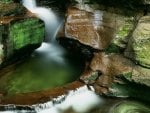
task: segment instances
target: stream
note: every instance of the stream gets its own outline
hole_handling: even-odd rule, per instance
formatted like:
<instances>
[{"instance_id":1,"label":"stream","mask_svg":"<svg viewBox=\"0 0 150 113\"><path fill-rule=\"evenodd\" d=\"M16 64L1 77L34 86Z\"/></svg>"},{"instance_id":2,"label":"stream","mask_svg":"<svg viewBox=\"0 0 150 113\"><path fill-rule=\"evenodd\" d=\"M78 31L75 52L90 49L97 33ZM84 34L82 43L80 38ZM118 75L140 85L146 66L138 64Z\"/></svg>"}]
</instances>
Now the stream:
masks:
<instances>
[{"instance_id":1,"label":"stream","mask_svg":"<svg viewBox=\"0 0 150 113\"><path fill-rule=\"evenodd\" d=\"M46 42L43 42L40 47L35 50L28 58L23 61L11 66L12 67L4 70L7 72L0 75L0 97L3 96L9 97L20 94L25 94L34 92L43 91L51 89L65 85L74 81L78 80L85 66L85 62L79 58L71 55L62 47L55 41L55 38L60 27L61 27L61 23L57 17L55 17L54 13L48 10L47 8L37 7L35 1L33 0L28 3L28 1L24 0L23 3L25 7L33 13L36 13L38 18L44 21L46 29ZM85 85L74 90L70 90L67 94L61 95L46 102L42 102L37 104L31 105L13 105L15 104L0 105L0 113L150 113L150 108L148 103L143 102L129 98L122 98L104 97L96 94L93 89L92 91ZM103 13L101 12L96 12L95 21L98 17L102 17ZM101 24L98 20L94 25L96 26ZM49 16L45 16L47 12ZM55 27L48 27L52 25ZM97 19L100 20L102 19L100 18ZM44 16L43 14L44 11Z\"/></svg>"}]
</instances>

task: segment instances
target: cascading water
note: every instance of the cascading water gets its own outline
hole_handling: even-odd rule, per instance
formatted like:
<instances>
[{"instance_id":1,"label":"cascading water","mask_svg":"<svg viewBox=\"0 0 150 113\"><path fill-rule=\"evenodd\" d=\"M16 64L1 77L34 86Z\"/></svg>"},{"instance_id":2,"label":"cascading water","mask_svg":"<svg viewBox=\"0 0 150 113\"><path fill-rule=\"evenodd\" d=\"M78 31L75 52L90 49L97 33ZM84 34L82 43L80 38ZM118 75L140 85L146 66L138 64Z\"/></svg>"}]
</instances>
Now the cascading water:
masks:
<instances>
[{"instance_id":1,"label":"cascading water","mask_svg":"<svg viewBox=\"0 0 150 113\"><path fill-rule=\"evenodd\" d=\"M59 23L58 19L54 13L50 8L38 7L36 4L36 0L23 0L23 4L29 11L33 13L39 18L44 21L45 25L46 35L46 40L51 41L51 42L55 41L55 35L57 31L58 26L59 28L60 22Z\"/></svg>"},{"instance_id":2,"label":"cascading water","mask_svg":"<svg viewBox=\"0 0 150 113\"><path fill-rule=\"evenodd\" d=\"M63 59L64 49L58 45L55 39L56 36L58 31L61 26L61 24L62 22L58 20L57 16L54 13L50 8L38 7L36 4L36 0L23 0L22 2L25 7L31 12L33 13L39 18L44 21L45 27L45 41L46 39L47 43L42 43L42 46L35 51L38 52L43 52L48 59L59 63L64 63Z\"/></svg>"}]
</instances>

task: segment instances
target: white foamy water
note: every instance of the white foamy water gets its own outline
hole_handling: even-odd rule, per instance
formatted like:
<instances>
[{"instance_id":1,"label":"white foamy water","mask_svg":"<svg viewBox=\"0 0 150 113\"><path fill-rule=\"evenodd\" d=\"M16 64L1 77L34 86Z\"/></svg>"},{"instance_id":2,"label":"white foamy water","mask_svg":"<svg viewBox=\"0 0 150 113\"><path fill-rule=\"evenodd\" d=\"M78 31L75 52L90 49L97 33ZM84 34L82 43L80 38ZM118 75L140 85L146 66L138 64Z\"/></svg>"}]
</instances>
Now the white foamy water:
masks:
<instances>
[{"instance_id":1,"label":"white foamy water","mask_svg":"<svg viewBox=\"0 0 150 113\"><path fill-rule=\"evenodd\" d=\"M59 104L54 105L54 106L47 109L42 110L37 113L61 113L66 110L70 108L72 108L75 112L80 113L87 113L90 109L94 108L99 105L103 102L101 98L92 91L89 91L87 87L88 86L84 86L80 88L75 91L70 91L68 95L66 97L64 101L63 101Z\"/></svg>"},{"instance_id":2,"label":"white foamy water","mask_svg":"<svg viewBox=\"0 0 150 113\"><path fill-rule=\"evenodd\" d=\"M40 7L39 8L36 4L36 0L22 0L23 4L27 9L33 13L39 18L44 21L46 34L45 33L45 38L47 42L50 42L48 43L43 43L41 47L36 50L36 52L39 52L44 53L45 57L49 59L47 59L55 61L59 63L63 63L64 61L63 54L64 56L64 49L57 44L56 43L55 38L60 27L62 22L59 22L58 19L54 13L50 8Z\"/></svg>"},{"instance_id":3,"label":"white foamy water","mask_svg":"<svg viewBox=\"0 0 150 113\"><path fill-rule=\"evenodd\" d=\"M84 86L83 86L74 90L69 91L67 95L62 95L57 97L52 100L42 104L38 104L30 106L27 107L31 108L33 113L64 113L67 109L72 108L75 112L80 113L86 113L90 110L102 104L103 104L103 100L97 95L92 91L90 91L86 85ZM8 108L6 105L6 107L8 111L4 112L0 112L3 113L27 113L32 111L24 110L16 110L17 107L13 105L14 106L9 105L11 106L8 105ZM26 108L25 105L24 108Z\"/></svg>"},{"instance_id":4,"label":"white foamy water","mask_svg":"<svg viewBox=\"0 0 150 113\"><path fill-rule=\"evenodd\" d=\"M57 62L61 64L65 62L63 56L65 52L65 50L57 44L53 43L44 43L46 42L42 43L41 47L40 47L34 51L40 54L42 54L45 59L45 60L49 60Z\"/></svg>"}]
</instances>

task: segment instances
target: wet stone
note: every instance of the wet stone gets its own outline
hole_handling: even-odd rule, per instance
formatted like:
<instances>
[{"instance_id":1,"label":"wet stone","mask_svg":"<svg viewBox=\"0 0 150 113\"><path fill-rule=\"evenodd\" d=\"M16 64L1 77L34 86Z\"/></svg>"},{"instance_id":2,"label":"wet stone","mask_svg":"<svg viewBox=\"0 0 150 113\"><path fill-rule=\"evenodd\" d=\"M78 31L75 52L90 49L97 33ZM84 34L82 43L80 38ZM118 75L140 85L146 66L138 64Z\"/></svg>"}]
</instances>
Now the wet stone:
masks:
<instances>
[{"instance_id":1,"label":"wet stone","mask_svg":"<svg viewBox=\"0 0 150 113\"><path fill-rule=\"evenodd\" d=\"M150 47L150 30L149 32L150 26L150 16L145 16L141 17L133 33L131 38L129 39L127 48L125 52L125 56L126 56L130 58L140 65L145 67L150 68L150 51L149 53Z\"/></svg>"},{"instance_id":2,"label":"wet stone","mask_svg":"<svg viewBox=\"0 0 150 113\"><path fill-rule=\"evenodd\" d=\"M21 54L28 54L36 48L39 47L43 40L44 36L44 23L40 20L36 18L33 18L25 16L16 16L12 17L8 16L9 17L1 17L0 20L1 21L0 28L0 48L0 58L1 64L3 61L7 61L9 58L13 59L13 55L17 53L18 53L18 57L19 57L23 56ZM30 50L26 51L26 53L24 53L26 47L26 50L28 47L26 46L30 46Z\"/></svg>"},{"instance_id":3,"label":"wet stone","mask_svg":"<svg viewBox=\"0 0 150 113\"><path fill-rule=\"evenodd\" d=\"M127 42L128 36L133 29L134 29L135 23L135 15L130 16L124 15L122 15L115 11L113 12L109 11L101 10L100 6L95 6L84 4L83 6L79 4L75 7L69 7L67 11L67 14L65 23L63 32L61 32L60 37L65 37L70 39L79 41L82 44L90 47L95 49L102 50L106 50L107 53L120 52L120 49L125 48Z\"/></svg>"},{"instance_id":4,"label":"wet stone","mask_svg":"<svg viewBox=\"0 0 150 113\"><path fill-rule=\"evenodd\" d=\"M141 92L144 90L148 91L150 88L150 70L137 65L132 61L126 58L122 55L118 54L108 54L102 52L96 53L95 54L92 60L89 64L89 65L88 69L87 66L84 72L80 78L85 84L92 85L94 86L95 90L98 94L103 94L108 96L127 97L132 97L145 100L148 98L148 94L149 92L144 93L145 95L146 96L142 97L138 94L137 87ZM91 82L89 79L92 78L94 72L95 72L98 71L99 73L99 74L98 78Z\"/></svg>"},{"instance_id":5,"label":"wet stone","mask_svg":"<svg viewBox=\"0 0 150 113\"><path fill-rule=\"evenodd\" d=\"M74 7L70 7L69 9L68 7L67 18L67 19L65 23L65 37L70 38L77 40L81 43L85 45L87 45L93 48L98 49L105 49L110 43L113 37L116 27L117 24L116 23L115 18L113 18L115 15L103 12L103 11L98 10L94 10L94 13L79 9Z\"/></svg>"}]
</instances>

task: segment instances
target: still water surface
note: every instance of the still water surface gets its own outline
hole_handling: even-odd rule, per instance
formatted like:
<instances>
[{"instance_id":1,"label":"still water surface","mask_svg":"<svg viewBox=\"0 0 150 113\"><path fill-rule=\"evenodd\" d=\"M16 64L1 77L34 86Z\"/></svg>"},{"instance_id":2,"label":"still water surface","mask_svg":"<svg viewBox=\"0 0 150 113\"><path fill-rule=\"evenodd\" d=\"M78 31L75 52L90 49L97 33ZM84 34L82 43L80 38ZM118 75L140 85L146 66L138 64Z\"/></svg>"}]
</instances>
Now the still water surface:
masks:
<instances>
[{"instance_id":1,"label":"still water surface","mask_svg":"<svg viewBox=\"0 0 150 113\"><path fill-rule=\"evenodd\" d=\"M37 49L31 56L23 62L13 67L13 69L9 70L9 72L4 75L0 78L0 91L3 92L8 95L12 95L18 93L24 93L37 91L42 90L44 90L55 87L60 86L73 81L77 79L79 76L81 72L80 66L75 66L70 60L66 58L64 52L60 48L55 45L51 45L46 43L43 43L41 48Z\"/></svg>"}]
</instances>

